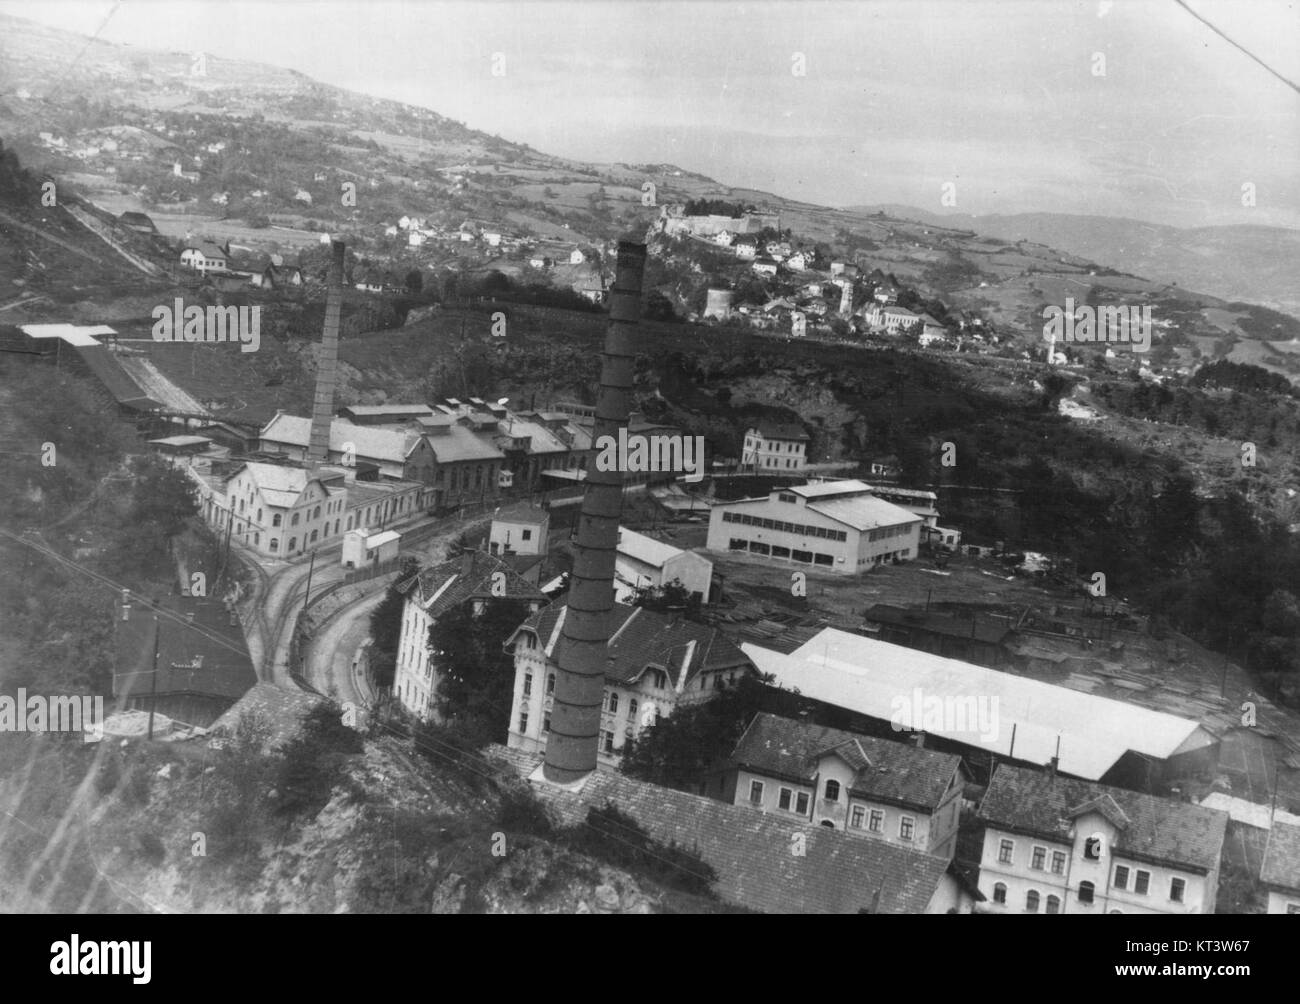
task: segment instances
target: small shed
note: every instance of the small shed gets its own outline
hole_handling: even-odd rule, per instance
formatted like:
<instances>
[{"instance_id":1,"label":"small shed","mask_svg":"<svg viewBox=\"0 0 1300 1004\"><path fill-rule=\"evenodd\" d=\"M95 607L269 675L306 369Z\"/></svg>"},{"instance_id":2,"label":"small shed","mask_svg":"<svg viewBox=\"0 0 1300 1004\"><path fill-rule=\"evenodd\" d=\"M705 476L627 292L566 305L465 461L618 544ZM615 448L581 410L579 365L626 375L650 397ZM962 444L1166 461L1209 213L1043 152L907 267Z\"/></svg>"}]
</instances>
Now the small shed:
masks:
<instances>
[{"instance_id":1,"label":"small shed","mask_svg":"<svg viewBox=\"0 0 1300 1004\"><path fill-rule=\"evenodd\" d=\"M363 568L388 561L397 557L401 535L395 531L386 531L372 534L367 528L358 528L345 533L341 557L343 568Z\"/></svg>"}]
</instances>

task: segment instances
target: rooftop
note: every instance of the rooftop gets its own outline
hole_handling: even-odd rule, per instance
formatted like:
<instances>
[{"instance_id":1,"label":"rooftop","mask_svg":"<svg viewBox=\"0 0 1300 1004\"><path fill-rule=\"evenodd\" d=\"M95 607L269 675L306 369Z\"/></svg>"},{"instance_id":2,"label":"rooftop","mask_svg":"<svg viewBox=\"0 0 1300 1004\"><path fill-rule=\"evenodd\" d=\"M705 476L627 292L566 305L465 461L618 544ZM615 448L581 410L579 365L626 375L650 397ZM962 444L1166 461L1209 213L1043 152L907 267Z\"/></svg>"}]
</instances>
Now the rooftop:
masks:
<instances>
[{"instance_id":1,"label":"rooftop","mask_svg":"<svg viewBox=\"0 0 1300 1004\"><path fill-rule=\"evenodd\" d=\"M356 425L336 418L331 421L329 450L341 453L345 452L345 444L351 443L356 457L398 463L403 462L418 440L418 434L376 426ZM260 440L305 448L309 445L312 419L278 412L259 433Z\"/></svg>"},{"instance_id":2,"label":"rooftop","mask_svg":"<svg viewBox=\"0 0 1300 1004\"><path fill-rule=\"evenodd\" d=\"M774 673L779 686L798 689L805 697L848 709L885 721L894 720L898 699L914 704L914 694L983 701L996 710L990 729L924 727L925 731L1016 760L1046 765L1060 747L1060 771L1079 777L1097 781L1129 750L1159 760L1214 744L1216 740L1195 721L1024 677L1002 672L827 627L787 656L749 643L741 646L762 673Z\"/></svg>"},{"instance_id":3,"label":"rooftop","mask_svg":"<svg viewBox=\"0 0 1300 1004\"><path fill-rule=\"evenodd\" d=\"M612 804L632 818L656 841L695 851L716 875L715 892L724 900L753 910L771 913L854 914L866 909L885 914L924 914L948 871L948 861L886 842L779 818L775 815L635 780L613 770L593 771L577 792L543 783L533 783L533 792L569 826L585 821L589 810ZM489 751L506 762L519 776L527 778L542 763L540 755L494 747ZM797 836L802 836L804 854L791 854Z\"/></svg>"},{"instance_id":4,"label":"rooftop","mask_svg":"<svg viewBox=\"0 0 1300 1004\"><path fill-rule=\"evenodd\" d=\"M996 770L977 814L985 824L1063 842L1072 842L1071 831L1076 817L1096 811L1111 821L1117 831L1112 848L1114 854L1205 873L1218 867L1229 814L1190 803L1147 795L1002 763Z\"/></svg>"},{"instance_id":5,"label":"rooftop","mask_svg":"<svg viewBox=\"0 0 1300 1004\"><path fill-rule=\"evenodd\" d=\"M850 790L859 795L926 810L934 809L947 791L961 764L959 755L918 748L907 742L876 738L781 717L766 712L756 715L742 736L730 758L733 764L759 773L805 783L815 783L819 761L829 755L837 755L858 772Z\"/></svg>"},{"instance_id":6,"label":"rooftop","mask_svg":"<svg viewBox=\"0 0 1300 1004\"><path fill-rule=\"evenodd\" d=\"M19 326L21 331L33 338L49 338L58 339L70 345L87 347L98 346L97 336L117 334L114 329L106 325L79 325L63 323L54 324L27 324Z\"/></svg>"},{"instance_id":7,"label":"rooftop","mask_svg":"<svg viewBox=\"0 0 1300 1004\"><path fill-rule=\"evenodd\" d=\"M547 598L537 587L523 578L511 563L481 551L472 551L435 566L423 569L403 587L432 619L467 601L475 598L500 598L543 601ZM493 590L494 576L498 573L505 575L505 594Z\"/></svg>"},{"instance_id":8,"label":"rooftop","mask_svg":"<svg viewBox=\"0 0 1300 1004\"><path fill-rule=\"evenodd\" d=\"M496 511L493 517L494 521L539 523L549 520L549 511L542 507L528 502L520 502L509 505L503 506Z\"/></svg>"},{"instance_id":9,"label":"rooftop","mask_svg":"<svg viewBox=\"0 0 1300 1004\"><path fill-rule=\"evenodd\" d=\"M647 669L664 669L678 694L701 672L733 668L747 670L751 664L745 654L715 628L645 609L616 603L610 611L604 636L608 638L609 657L606 667L606 680L626 684L635 683ZM529 630L536 633L548 658L555 659L561 641L567 604L553 604L526 620L506 644L512 643L520 630Z\"/></svg>"},{"instance_id":10,"label":"rooftop","mask_svg":"<svg viewBox=\"0 0 1300 1004\"><path fill-rule=\"evenodd\" d=\"M1266 885L1300 893L1300 826L1276 821L1271 829L1262 865L1260 879Z\"/></svg>"},{"instance_id":11,"label":"rooftop","mask_svg":"<svg viewBox=\"0 0 1300 1004\"><path fill-rule=\"evenodd\" d=\"M868 530L880 527L922 522L922 517L891 503L869 495L840 498L833 497L808 502L805 508L819 513L860 531Z\"/></svg>"},{"instance_id":12,"label":"rooftop","mask_svg":"<svg viewBox=\"0 0 1300 1004\"><path fill-rule=\"evenodd\" d=\"M684 553L681 549L634 531L620 526L618 533L617 553L660 569L667 561Z\"/></svg>"}]
</instances>

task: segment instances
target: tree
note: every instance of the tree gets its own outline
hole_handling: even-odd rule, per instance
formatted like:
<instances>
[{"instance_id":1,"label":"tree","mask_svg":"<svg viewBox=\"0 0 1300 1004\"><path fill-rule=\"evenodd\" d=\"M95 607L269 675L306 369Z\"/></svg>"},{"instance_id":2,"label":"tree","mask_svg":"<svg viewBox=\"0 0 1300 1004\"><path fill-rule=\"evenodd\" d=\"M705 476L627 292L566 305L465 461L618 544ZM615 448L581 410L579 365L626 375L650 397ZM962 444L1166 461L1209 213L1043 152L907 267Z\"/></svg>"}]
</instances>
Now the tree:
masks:
<instances>
[{"instance_id":1,"label":"tree","mask_svg":"<svg viewBox=\"0 0 1300 1004\"><path fill-rule=\"evenodd\" d=\"M760 679L746 675L733 685L724 687L712 698L701 703L680 706L669 716L661 719L652 727L643 730L625 749L621 765L622 773L653 783L684 789L697 783L703 771L731 753L745 728L757 712L762 711L770 698L769 689Z\"/></svg>"},{"instance_id":2,"label":"tree","mask_svg":"<svg viewBox=\"0 0 1300 1004\"><path fill-rule=\"evenodd\" d=\"M675 322L678 319L672 303L666 296L657 290L651 290L646 299L643 316L648 320Z\"/></svg>"},{"instance_id":3,"label":"tree","mask_svg":"<svg viewBox=\"0 0 1300 1004\"><path fill-rule=\"evenodd\" d=\"M413 269L407 274L404 284L406 289L413 294L418 294L422 292L423 288L423 274L417 269Z\"/></svg>"},{"instance_id":4,"label":"tree","mask_svg":"<svg viewBox=\"0 0 1300 1004\"><path fill-rule=\"evenodd\" d=\"M689 620L700 621L701 597L697 594L689 592L678 579L660 586L648 586L637 590L631 605L663 613L679 611Z\"/></svg>"},{"instance_id":5,"label":"tree","mask_svg":"<svg viewBox=\"0 0 1300 1004\"><path fill-rule=\"evenodd\" d=\"M487 741L505 742L514 686L514 664L512 656L503 650L503 646L512 633L529 615L527 603L514 598L485 601L480 613L476 615L472 604L463 604L439 617L429 629L429 642L440 678L436 693L437 710L444 719L477 728L489 737Z\"/></svg>"},{"instance_id":6,"label":"tree","mask_svg":"<svg viewBox=\"0 0 1300 1004\"><path fill-rule=\"evenodd\" d=\"M406 586L418 569L418 562L412 557L407 557L403 562L399 576L388 588L383 599L370 615L370 632L373 645L370 660L370 669L377 686L386 689L392 686L395 669L396 652L399 645L401 625L406 595L401 587Z\"/></svg>"}]
</instances>

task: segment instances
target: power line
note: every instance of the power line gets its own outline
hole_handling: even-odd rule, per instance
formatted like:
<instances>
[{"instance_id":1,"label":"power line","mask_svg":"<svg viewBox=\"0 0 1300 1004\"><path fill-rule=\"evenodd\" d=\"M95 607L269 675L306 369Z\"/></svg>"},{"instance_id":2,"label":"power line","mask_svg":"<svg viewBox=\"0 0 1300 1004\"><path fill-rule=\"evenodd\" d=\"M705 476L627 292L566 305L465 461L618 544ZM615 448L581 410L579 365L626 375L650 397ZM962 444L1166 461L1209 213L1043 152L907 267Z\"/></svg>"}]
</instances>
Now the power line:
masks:
<instances>
[{"instance_id":1,"label":"power line","mask_svg":"<svg viewBox=\"0 0 1300 1004\"><path fill-rule=\"evenodd\" d=\"M1247 56L1273 76L1300 94L1300 86L1285 77L1253 53L1229 37L1221 30L1188 6L1184 0L1173 0L1176 4L1207 27L1222 39Z\"/></svg>"}]
</instances>

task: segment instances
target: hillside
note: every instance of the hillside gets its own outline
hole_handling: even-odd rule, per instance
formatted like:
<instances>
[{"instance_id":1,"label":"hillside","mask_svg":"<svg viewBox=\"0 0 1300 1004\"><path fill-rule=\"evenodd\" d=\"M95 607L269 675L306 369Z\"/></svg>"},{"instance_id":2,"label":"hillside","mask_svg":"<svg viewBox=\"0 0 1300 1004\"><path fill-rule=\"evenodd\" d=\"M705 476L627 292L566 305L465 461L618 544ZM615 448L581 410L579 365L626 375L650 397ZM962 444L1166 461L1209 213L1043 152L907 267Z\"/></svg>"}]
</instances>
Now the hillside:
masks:
<instances>
[{"instance_id":1,"label":"hillside","mask_svg":"<svg viewBox=\"0 0 1300 1004\"><path fill-rule=\"evenodd\" d=\"M1014 242L1024 240L1049 246L1155 280L1196 289L1232 301L1249 301L1300 317L1300 297L1293 278L1300 270L1300 231L1277 227L1241 225L1192 228L1179 228L1123 218L1047 213L973 216L961 213L938 214L908 205L851 206L852 210L868 214L882 211L889 215L942 227L966 229L984 235Z\"/></svg>"}]
</instances>

